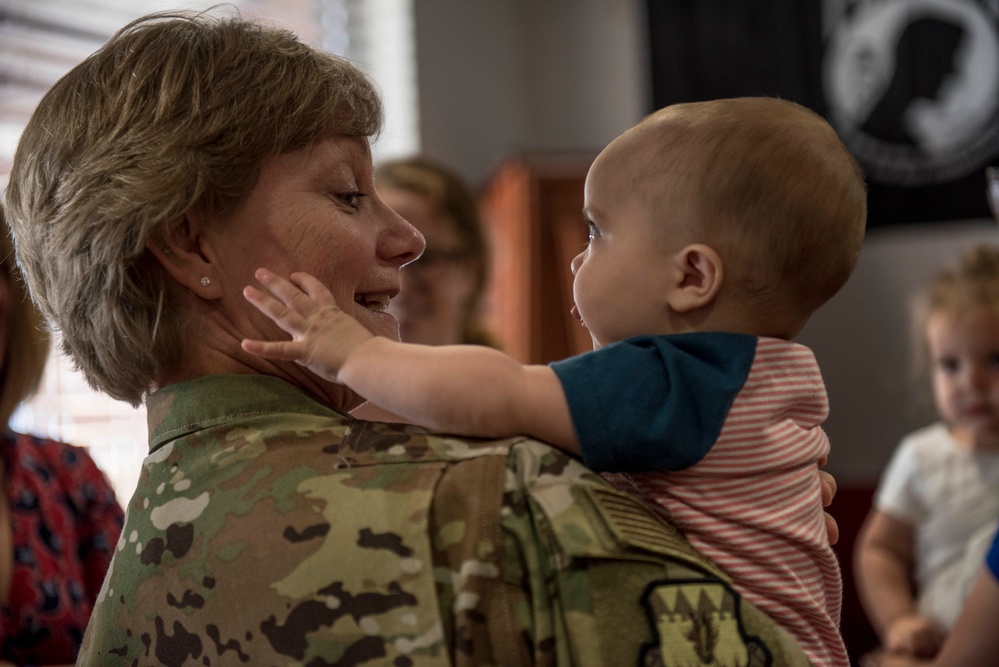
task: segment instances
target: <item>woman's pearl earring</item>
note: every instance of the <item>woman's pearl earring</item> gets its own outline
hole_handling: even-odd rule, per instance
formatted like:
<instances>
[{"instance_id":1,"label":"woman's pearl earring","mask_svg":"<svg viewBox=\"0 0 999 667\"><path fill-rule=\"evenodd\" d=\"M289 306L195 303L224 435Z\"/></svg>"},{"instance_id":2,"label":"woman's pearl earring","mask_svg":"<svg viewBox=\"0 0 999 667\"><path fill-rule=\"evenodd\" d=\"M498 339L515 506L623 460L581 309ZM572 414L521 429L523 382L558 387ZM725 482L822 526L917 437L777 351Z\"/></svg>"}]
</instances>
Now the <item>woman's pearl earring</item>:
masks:
<instances>
[{"instance_id":1,"label":"woman's pearl earring","mask_svg":"<svg viewBox=\"0 0 999 667\"><path fill-rule=\"evenodd\" d=\"M211 280L207 276L200 278L200 283L203 287L207 287L211 284Z\"/></svg>"}]
</instances>

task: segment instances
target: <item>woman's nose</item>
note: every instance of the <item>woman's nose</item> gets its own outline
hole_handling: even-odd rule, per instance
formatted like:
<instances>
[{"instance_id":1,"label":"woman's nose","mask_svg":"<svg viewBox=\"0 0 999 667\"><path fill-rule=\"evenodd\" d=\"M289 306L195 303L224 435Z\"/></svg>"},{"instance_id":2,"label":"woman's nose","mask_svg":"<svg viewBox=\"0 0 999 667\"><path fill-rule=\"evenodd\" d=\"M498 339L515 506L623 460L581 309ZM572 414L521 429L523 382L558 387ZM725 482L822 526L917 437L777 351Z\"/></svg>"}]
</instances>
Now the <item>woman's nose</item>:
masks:
<instances>
[{"instance_id":1,"label":"woman's nose","mask_svg":"<svg viewBox=\"0 0 999 667\"><path fill-rule=\"evenodd\" d=\"M570 266L572 275L575 276L577 272L579 267L582 263L586 250L584 250L576 255L573 259Z\"/></svg>"},{"instance_id":2,"label":"woman's nose","mask_svg":"<svg viewBox=\"0 0 999 667\"><path fill-rule=\"evenodd\" d=\"M426 243L422 234L412 225L391 209L385 207L391 216L389 222L380 242L379 253L385 258L397 263L400 267L418 259L426 247Z\"/></svg>"}]
</instances>

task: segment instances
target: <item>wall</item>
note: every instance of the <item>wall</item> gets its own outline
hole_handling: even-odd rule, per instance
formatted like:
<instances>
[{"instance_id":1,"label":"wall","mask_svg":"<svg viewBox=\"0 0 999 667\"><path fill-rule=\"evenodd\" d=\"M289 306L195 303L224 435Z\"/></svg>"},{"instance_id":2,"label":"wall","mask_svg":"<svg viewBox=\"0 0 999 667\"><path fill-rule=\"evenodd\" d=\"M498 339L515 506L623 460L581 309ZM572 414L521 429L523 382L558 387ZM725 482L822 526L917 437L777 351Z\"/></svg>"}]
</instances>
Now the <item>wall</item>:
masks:
<instances>
[{"instance_id":1,"label":"wall","mask_svg":"<svg viewBox=\"0 0 999 667\"><path fill-rule=\"evenodd\" d=\"M874 482L902 435L935 420L925 377L917 377L914 368L914 343L909 310L912 296L929 277L965 249L977 243L999 243L996 223L988 219L934 224L920 224L869 230L857 269L842 291L817 313L797 340L814 348L829 391L831 411L827 427L833 450L828 469L836 475L840 484Z\"/></svg>"},{"instance_id":2,"label":"wall","mask_svg":"<svg viewBox=\"0 0 999 667\"><path fill-rule=\"evenodd\" d=\"M475 184L482 184L502 157L521 150L550 151L600 148L648 113L648 82L643 18L645 4L639 0L425 0L415 2L421 136L425 152L463 171Z\"/></svg>"},{"instance_id":3,"label":"wall","mask_svg":"<svg viewBox=\"0 0 999 667\"><path fill-rule=\"evenodd\" d=\"M418 0L415 4L423 150L459 168L475 182L481 184L503 156L521 150L589 150L603 146L649 111L643 1L639 0ZM842 485L874 482L901 436L934 419L930 406L918 402L917 382L913 379L907 305L910 293L945 261L973 242L999 240L992 221L981 220L932 225L909 225L870 231L857 271L842 292L818 312L798 340L814 348L830 392L831 414L827 427L834 448L829 467Z\"/></svg>"}]
</instances>

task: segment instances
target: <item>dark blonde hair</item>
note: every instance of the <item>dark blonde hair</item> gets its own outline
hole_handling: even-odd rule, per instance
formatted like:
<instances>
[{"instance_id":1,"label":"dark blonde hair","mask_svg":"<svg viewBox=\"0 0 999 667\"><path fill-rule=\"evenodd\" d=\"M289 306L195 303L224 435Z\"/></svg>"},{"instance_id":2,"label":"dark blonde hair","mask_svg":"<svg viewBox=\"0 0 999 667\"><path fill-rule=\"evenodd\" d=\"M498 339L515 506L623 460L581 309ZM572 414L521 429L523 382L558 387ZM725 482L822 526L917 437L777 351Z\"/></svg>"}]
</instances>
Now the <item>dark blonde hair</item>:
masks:
<instances>
[{"instance_id":1,"label":"dark blonde hair","mask_svg":"<svg viewBox=\"0 0 999 667\"><path fill-rule=\"evenodd\" d=\"M927 283L917 301L917 320L924 326L932 314L944 310L960 315L979 309L990 309L999 314L999 245L977 245L962 253L954 264L943 269L934 275Z\"/></svg>"},{"instance_id":2,"label":"dark blonde hair","mask_svg":"<svg viewBox=\"0 0 999 667\"><path fill-rule=\"evenodd\" d=\"M381 128L380 97L363 73L348 61L302 43L293 33L234 16L182 12L153 14L133 22L55 84L39 104L23 134L15 156L7 198L17 254L31 292L42 311L62 331L62 345L93 387L136 406L150 386L179 361L183 323L166 287L166 275L146 248L169 223L195 208L208 219L231 212L253 188L264 160L332 136L371 136Z\"/></svg>"},{"instance_id":3,"label":"dark blonde hair","mask_svg":"<svg viewBox=\"0 0 999 667\"><path fill-rule=\"evenodd\" d=\"M930 397L925 384L932 366L926 333L931 318L936 314L945 313L956 319L979 310L989 310L999 316L999 246L984 244L974 246L960 254L957 260L934 274L914 297L911 303L912 339L917 342L913 347L914 354L913 365L915 379L921 391L920 401L924 402Z\"/></svg>"},{"instance_id":4,"label":"dark blonde hair","mask_svg":"<svg viewBox=\"0 0 999 667\"><path fill-rule=\"evenodd\" d=\"M691 199L685 220L689 230L727 257L741 257L742 267L739 277L744 295L766 308L789 308L805 318L835 294L849 278L859 257L866 228L866 187L861 169L831 126L815 112L795 103L774 98L750 97L672 105L653 114L633 129L640 147L641 188L655 201L665 202L664 196L676 193ZM663 215L675 214L660 207Z\"/></svg>"},{"instance_id":5,"label":"dark blonde hair","mask_svg":"<svg viewBox=\"0 0 999 667\"><path fill-rule=\"evenodd\" d=\"M34 394L42 378L49 351L49 340L43 328L43 318L30 299L14 260L13 246L2 206L0 206L0 262L3 272L2 280L6 281L9 294L9 300L3 325L6 329L6 345L0 360L0 423L5 427L19 404Z\"/></svg>"},{"instance_id":6,"label":"dark blonde hair","mask_svg":"<svg viewBox=\"0 0 999 667\"><path fill-rule=\"evenodd\" d=\"M462 343L498 347L498 343L481 320L479 311L489 275L490 265L490 252L478 202L469 185L455 171L422 156L381 162L375 170L376 186L392 188L417 194L426 197L439 214L449 222L456 234L466 259L473 267L475 283L473 293L466 307Z\"/></svg>"}]
</instances>

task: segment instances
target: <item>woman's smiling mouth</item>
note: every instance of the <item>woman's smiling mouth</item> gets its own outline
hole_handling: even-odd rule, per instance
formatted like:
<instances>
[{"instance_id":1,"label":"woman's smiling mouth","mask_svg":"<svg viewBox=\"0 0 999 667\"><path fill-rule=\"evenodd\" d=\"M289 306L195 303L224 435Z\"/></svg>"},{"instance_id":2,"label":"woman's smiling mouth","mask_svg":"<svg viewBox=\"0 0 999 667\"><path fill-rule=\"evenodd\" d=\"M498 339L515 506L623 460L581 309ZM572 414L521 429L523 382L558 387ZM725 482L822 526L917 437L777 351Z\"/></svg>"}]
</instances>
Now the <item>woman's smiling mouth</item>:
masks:
<instances>
[{"instance_id":1,"label":"woman's smiling mouth","mask_svg":"<svg viewBox=\"0 0 999 667\"><path fill-rule=\"evenodd\" d=\"M375 312L383 312L387 309L393 295L387 292L379 292L377 293L356 294L354 298L355 303Z\"/></svg>"}]
</instances>

